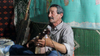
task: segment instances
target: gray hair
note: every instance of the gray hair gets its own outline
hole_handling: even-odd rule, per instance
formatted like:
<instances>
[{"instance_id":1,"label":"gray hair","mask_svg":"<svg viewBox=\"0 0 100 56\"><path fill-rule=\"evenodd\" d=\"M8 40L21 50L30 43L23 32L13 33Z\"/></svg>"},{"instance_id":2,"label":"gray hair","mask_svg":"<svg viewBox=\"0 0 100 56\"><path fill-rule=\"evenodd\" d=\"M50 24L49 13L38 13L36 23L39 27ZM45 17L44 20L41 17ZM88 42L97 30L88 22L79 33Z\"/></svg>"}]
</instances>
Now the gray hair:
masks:
<instances>
[{"instance_id":1,"label":"gray hair","mask_svg":"<svg viewBox=\"0 0 100 56\"><path fill-rule=\"evenodd\" d=\"M49 7L51 8L52 7L56 7L57 9L57 14L63 13L63 8L60 6L56 4L53 4Z\"/></svg>"}]
</instances>

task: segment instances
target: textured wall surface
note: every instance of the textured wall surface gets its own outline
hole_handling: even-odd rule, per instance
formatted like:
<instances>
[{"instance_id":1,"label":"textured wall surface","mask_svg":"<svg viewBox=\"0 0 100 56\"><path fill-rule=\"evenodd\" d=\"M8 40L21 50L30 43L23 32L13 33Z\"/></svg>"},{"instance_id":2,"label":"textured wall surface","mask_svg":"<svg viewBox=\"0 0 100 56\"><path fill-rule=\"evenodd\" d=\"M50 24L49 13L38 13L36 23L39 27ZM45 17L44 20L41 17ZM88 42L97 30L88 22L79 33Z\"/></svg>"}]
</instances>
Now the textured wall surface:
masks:
<instances>
[{"instance_id":1,"label":"textured wall surface","mask_svg":"<svg viewBox=\"0 0 100 56\"><path fill-rule=\"evenodd\" d=\"M100 30L93 30L85 29L81 29L73 28L74 32L74 35L76 42L77 40L78 46L79 47L75 49L75 56L100 56ZM75 46L77 46L76 44Z\"/></svg>"}]
</instances>

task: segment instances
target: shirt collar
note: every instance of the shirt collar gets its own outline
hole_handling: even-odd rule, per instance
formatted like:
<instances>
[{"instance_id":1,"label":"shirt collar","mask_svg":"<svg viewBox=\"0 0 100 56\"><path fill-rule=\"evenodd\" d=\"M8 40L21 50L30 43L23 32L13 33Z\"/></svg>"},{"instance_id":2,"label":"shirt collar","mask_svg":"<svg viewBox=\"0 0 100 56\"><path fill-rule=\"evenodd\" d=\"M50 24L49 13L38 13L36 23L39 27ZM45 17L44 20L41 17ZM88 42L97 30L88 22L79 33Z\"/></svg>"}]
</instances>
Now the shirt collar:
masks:
<instances>
[{"instance_id":1,"label":"shirt collar","mask_svg":"<svg viewBox=\"0 0 100 56\"><path fill-rule=\"evenodd\" d=\"M60 30L62 28L63 22L62 22L53 29L57 30Z\"/></svg>"},{"instance_id":2,"label":"shirt collar","mask_svg":"<svg viewBox=\"0 0 100 56\"><path fill-rule=\"evenodd\" d=\"M50 30L56 30L54 31L59 30L62 28L63 22L62 20L62 22L53 29L52 29L50 25L49 25L46 27Z\"/></svg>"}]
</instances>

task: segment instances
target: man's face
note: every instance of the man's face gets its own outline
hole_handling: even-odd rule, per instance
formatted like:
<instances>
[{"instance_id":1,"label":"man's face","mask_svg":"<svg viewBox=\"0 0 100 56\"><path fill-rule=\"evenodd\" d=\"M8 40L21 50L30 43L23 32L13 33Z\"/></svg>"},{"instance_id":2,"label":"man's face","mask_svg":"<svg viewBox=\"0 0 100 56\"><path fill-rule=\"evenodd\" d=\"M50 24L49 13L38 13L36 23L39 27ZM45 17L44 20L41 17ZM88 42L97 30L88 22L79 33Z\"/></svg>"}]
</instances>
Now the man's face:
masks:
<instances>
[{"instance_id":1,"label":"man's face","mask_svg":"<svg viewBox=\"0 0 100 56\"><path fill-rule=\"evenodd\" d=\"M61 17L60 14L57 14L57 8L55 7L51 7L49 10L48 14L49 22L54 23L55 23L60 20Z\"/></svg>"}]
</instances>

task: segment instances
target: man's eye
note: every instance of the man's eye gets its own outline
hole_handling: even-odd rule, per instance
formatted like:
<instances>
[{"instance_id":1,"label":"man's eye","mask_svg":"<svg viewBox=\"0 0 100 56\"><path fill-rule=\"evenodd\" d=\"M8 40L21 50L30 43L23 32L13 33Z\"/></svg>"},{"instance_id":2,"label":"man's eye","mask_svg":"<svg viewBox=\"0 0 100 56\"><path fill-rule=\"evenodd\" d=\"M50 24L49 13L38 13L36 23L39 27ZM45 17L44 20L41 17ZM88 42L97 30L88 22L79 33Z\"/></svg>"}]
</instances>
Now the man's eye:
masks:
<instances>
[{"instance_id":1,"label":"man's eye","mask_svg":"<svg viewBox=\"0 0 100 56\"><path fill-rule=\"evenodd\" d=\"M53 12L50 13L53 14Z\"/></svg>"}]
</instances>

